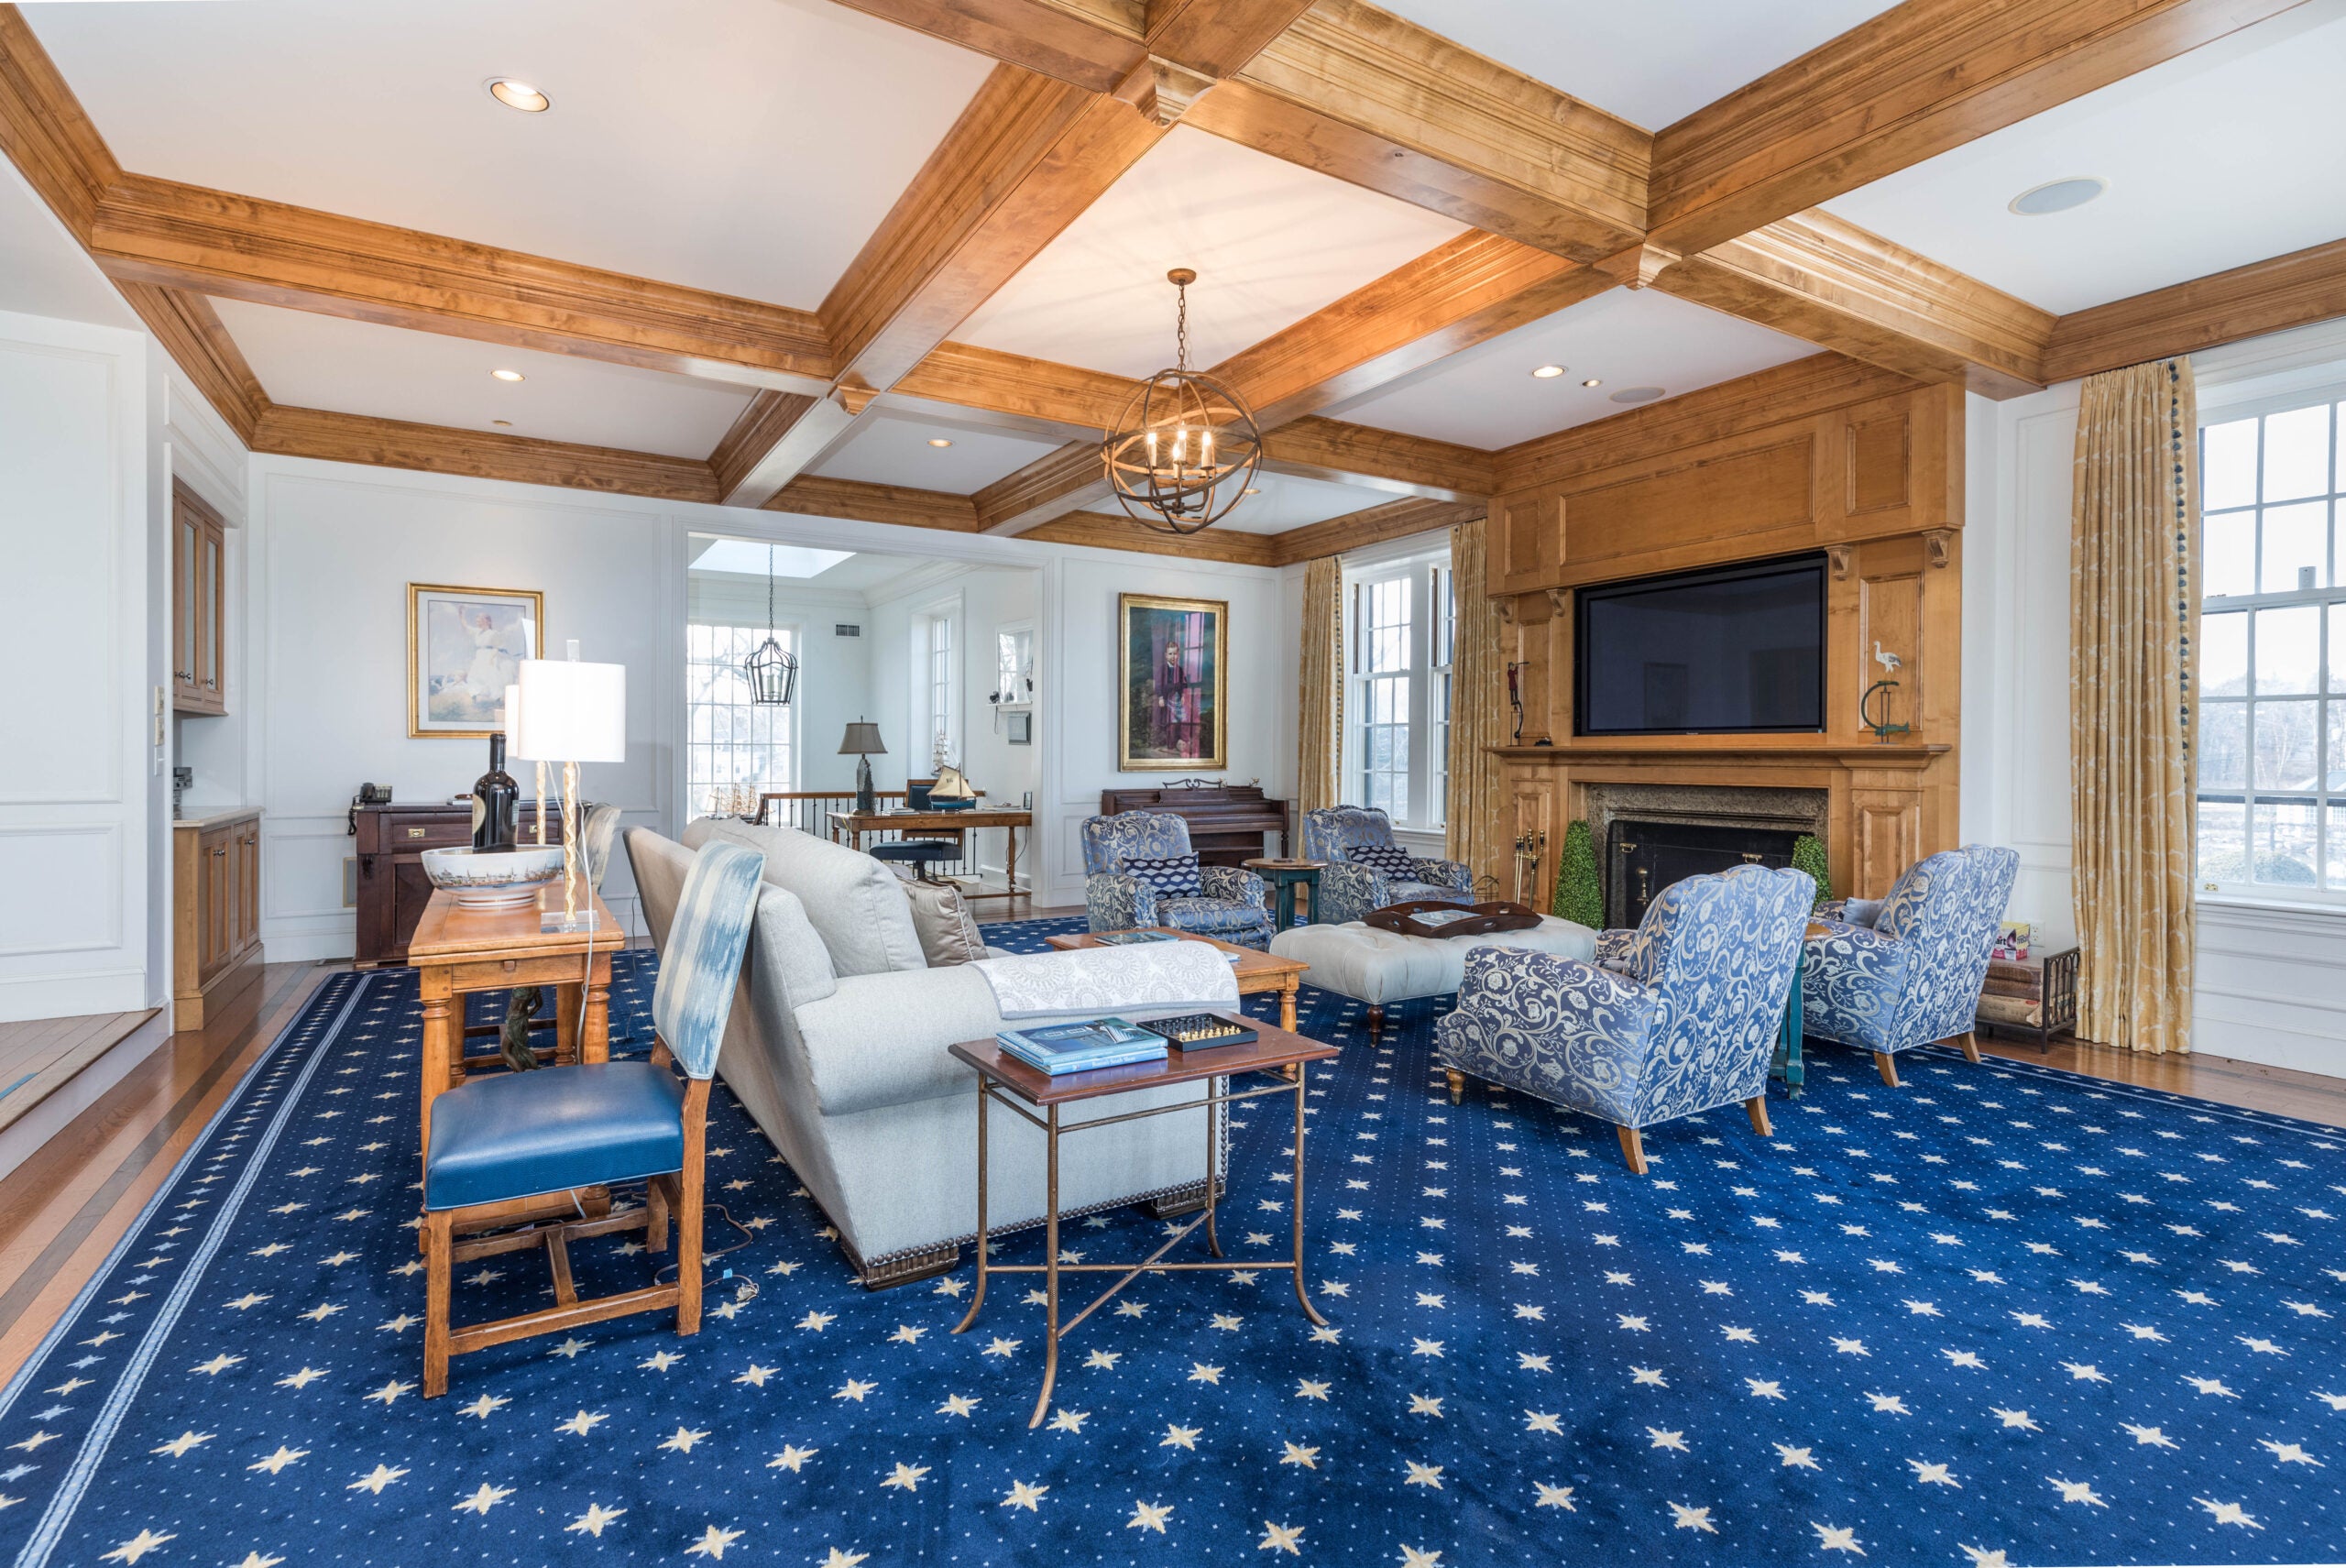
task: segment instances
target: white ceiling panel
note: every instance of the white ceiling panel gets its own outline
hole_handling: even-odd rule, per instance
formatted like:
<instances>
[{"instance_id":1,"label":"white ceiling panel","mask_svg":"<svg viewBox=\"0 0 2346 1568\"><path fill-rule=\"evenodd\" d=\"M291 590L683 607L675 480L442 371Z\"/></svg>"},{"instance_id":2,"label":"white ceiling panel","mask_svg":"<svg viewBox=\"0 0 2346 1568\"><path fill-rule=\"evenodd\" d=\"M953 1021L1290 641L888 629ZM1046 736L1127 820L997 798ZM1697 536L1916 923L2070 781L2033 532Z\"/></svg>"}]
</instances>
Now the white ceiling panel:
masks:
<instances>
[{"instance_id":1,"label":"white ceiling panel","mask_svg":"<svg viewBox=\"0 0 2346 1568\"><path fill-rule=\"evenodd\" d=\"M1484 448L1497 448L1620 413L1629 405L1613 400L1631 390L1658 388L1669 398L1812 355L1815 345L1649 289L1613 290L1437 363L1380 391L1328 410L1332 417L1403 433ZM1566 372L1551 379L1532 377L1535 367L1562 365Z\"/></svg>"},{"instance_id":2,"label":"white ceiling panel","mask_svg":"<svg viewBox=\"0 0 2346 1568\"><path fill-rule=\"evenodd\" d=\"M959 114L992 64L982 57L824 0L427 0L358 5L348 0L134 0L34 5L27 17L127 170L797 307L815 308ZM491 100L484 84L496 76L532 82L553 100L545 114L520 114Z\"/></svg>"},{"instance_id":3,"label":"white ceiling panel","mask_svg":"<svg viewBox=\"0 0 2346 1568\"><path fill-rule=\"evenodd\" d=\"M1191 363L1209 367L1457 236L1464 226L1418 208L1188 127L1178 126L954 334L981 345L1135 378L1174 363L1176 297L1166 272L1185 265L1200 273L1189 294Z\"/></svg>"},{"instance_id":4,"label":"white ceiling panel","mask_svg":"<svg viewBox=\"0 0 2346 1568\"><path fill-rule=\"evenodd\" d=\"M1825 204L1836 214L2056 313L2077 311L2344 236L2346 233L2346 5L2322 0L1925 161ZM2072 176L2107 180L2109 190L2089 204L2042 217L2015 216L2006 205L2024 190Z\"/></svg>"},{"instance_id":5,"label":"white ceiling panel","mask_svg":"<svg viewBox=\"0 0 2346 1568\"><path fill-rule=\"evenodd\" d=\"M1889 8L1896 0L1643 0L1626 5L1616 0L1380 0L1387 9L1535 79L1646 128L1658 130Z\"/></svg>"},{"instance_id":6,"label":"white ceiling panel","mask_svg":"<svg viewBox=\"0 0 2346 1568\"><path fill-rule=\"evenodd\" d=\"M1253 487L1259 493L1244 497L1217 527L1242 532L1273 534L1384 505L1403 499L1389 493L1326 481L1264 472L1258 474ZM1113 500L1094 510L1114 510Z\"/></svg>"},{"instance_id":7,"label":"white ceiling panel","mask_svg":"<svg viewBox=\"0 0 2346 1568\"><path fill-rule=\"evenodd\" d=\"M908 415L883 407L860 424L847 441L825 457L812 471L823 477L968 495L1056 451L1059 444L1043 437L1015 434L972 423ZM933 440L950 441L949 448L931 446Z\"/></svg>"},{"instance_id":8,"label":"white ceiling panel","mask_svg":"<svg viewBox=\"0 0 2346 1568\"><path fill-rule=\"evenodd\" d=\"M11 162L0 157L0 310L136 329L139 320Z\"/></svg>"},{"instance_id":9,"label":"white ceiling panel","mask_svg":"<svg viewBox=\"0 0 2346 1568\"><path fill-rule=\"evenodd\" d=\"M215 308L272 401L292 406L694 458L707 457L751 400L749 391L696 378L235 301L214 301ZM508 383L490 375L499 367L520 371L525 379Z\"/></svg>"}]
</instances>

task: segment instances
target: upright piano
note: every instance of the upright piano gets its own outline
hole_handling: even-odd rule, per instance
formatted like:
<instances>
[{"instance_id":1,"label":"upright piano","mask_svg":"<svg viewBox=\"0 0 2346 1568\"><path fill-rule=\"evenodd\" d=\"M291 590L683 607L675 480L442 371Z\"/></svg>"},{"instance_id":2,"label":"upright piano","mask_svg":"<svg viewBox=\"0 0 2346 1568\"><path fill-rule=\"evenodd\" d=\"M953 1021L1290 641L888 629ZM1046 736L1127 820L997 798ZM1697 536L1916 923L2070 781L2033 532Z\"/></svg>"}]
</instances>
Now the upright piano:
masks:
<instances>
[{"instance_id":1,"label":"upright piano","mask_svg":"<svg viewBox=\"0 0 2346 1568\"><path fill-rule=\"evenodd\" d=\"M1264 855L1264 834L1277 835L1277 855L1285 856L1292 828L1291 803L1266 797L1259 785L1232 785L1190 778L1155 787L1107 789L1102 793L1101 814L1112 816L1132 811L1152 811L1179 816L1186 820L1192 846L1203 864L1236 866Z\"/></svg>"}]
</instances>

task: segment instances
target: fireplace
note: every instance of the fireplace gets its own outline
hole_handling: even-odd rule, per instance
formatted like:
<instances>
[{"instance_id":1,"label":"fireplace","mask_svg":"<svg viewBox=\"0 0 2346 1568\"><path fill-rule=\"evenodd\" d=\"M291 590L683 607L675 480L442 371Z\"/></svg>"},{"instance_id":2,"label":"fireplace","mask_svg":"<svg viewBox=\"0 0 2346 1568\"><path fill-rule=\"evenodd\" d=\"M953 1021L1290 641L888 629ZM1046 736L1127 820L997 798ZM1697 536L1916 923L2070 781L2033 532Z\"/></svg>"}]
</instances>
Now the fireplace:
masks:
<instances>
[{"instance_id":1,"label":"fireplace","mask_svg":"<svg viewBox=\"0 0 2346 1568\"><path fill-rule=\"evenodd\" d=\"M1746 863L1789 866L1796 839L1804 834L1826 839L1830 795L1824 790L1735 786L1591 784L1584 797L1600 871L1607 926L1636 927L1654 896L1674 882Z\"/></svg>"}]
</instances>

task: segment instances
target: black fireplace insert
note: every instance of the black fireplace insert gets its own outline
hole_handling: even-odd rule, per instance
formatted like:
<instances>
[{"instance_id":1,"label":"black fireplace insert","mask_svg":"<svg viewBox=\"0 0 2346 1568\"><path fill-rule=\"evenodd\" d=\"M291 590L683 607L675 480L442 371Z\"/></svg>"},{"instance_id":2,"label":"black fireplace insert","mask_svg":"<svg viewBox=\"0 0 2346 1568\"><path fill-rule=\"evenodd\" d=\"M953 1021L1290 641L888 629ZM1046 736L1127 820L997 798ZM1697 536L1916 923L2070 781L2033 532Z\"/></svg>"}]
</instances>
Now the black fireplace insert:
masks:
<instances>
[{"instance_id":1,"label":"black fireplace insert","mask_svg":"<svg viewBox=\"0 0 2346 1568\"><path fill-rule=\"evenodd\" d=\"M1790 866L1799 830L1761 825L1653 821L1617 818L1610 826L1606 894L1608 925L1631 927L1638 926L1653 899L1665 888L1687 877L1715 872L1746 862L1778 867Z\"/></svg>"}]
</instances>

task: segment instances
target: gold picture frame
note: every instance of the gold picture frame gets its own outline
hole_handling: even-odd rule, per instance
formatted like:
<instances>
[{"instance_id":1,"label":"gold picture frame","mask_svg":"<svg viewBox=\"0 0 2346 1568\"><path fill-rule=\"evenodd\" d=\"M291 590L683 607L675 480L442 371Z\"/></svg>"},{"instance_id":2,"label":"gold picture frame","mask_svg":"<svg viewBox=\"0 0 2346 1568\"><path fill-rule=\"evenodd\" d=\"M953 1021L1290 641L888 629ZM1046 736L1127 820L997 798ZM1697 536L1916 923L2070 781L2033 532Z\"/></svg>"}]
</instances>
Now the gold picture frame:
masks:
<instances>
[{"instance_id":1,"label":"gold picture frame","mask_svg":"<svg viewBox=\"0 0 2346 1568\"><path fill-rule=\"evenodd\" d=\"M1227 768L1227 602L1123 593L1118 601L1119 681L1117 767L1122 772L1200 772Z\"/></svg>"},{"instance_id":2,"label":"gold picture frame","mask_svg":"<svg viewBox=\"0 0 2346 1568\"><path fill-rule=\"evenodd\" d=\"M408 588L407 711L410 738L485 738L505 728L504 686L518 679L518 661L541 657L544 643L543 595L540 591L410 583Z\"/></svg>"}]
</instances>

